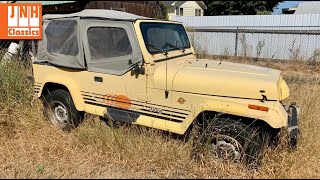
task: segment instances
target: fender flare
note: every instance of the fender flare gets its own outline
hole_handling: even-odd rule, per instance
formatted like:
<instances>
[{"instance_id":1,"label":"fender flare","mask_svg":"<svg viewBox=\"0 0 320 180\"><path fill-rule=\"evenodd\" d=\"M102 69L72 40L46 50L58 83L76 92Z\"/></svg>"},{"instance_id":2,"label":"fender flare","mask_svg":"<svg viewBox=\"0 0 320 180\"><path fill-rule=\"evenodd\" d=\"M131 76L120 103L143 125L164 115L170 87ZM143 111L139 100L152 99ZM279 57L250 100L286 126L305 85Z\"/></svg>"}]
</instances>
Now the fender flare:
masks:
<instances>
[{"instance_id":1,"label":"fender flare","mask_svg":"<svg viewBox=\"0 0 320 180\"><path fill-rule=\"evenodd\" d=\"M38 97L40 97L43 91L43 89L46 85L48 83L52 83L61 85L66 87L71 95L73 101L77 110L80 111L84 111L84 100L80 92L80 89L74 81L70 78L63 76L56 76L53 78L49 78L45 79L45 82L40 91L41 93L38 94ZM63 79L64 81L60 80Z\"/></svg>"},{"instance_id":2,"label":"fender flare","mask_svg":"<svg viewBox=\"0 0 320 180\"><path fill-rule=\"evenodd\" d=\"M211 111L220 113L233 115L250 118L261 120L267 123L273 128L279 128L287 126L288 115L286 111L282 105L278 102L272 101L274 102L268 102L264 104L261 102L254 100L247 100L243 99L239 100L233 99L229 100L211 100L203 101L192 109L189 115L183 123L183 129L186 130L196 119L201 112L207 111ZM258 105L270 107L268 112L253 110L248 108L248 104L253 103Z\"/></svg>"}]
</instances>

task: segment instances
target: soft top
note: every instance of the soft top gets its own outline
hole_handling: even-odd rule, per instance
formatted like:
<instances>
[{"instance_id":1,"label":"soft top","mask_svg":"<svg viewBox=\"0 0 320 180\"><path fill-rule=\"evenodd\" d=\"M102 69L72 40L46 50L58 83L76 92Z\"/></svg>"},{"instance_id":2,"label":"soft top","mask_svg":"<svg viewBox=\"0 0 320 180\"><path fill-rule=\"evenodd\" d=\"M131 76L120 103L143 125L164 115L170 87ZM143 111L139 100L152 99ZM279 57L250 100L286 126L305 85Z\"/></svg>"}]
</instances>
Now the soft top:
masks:
<instances>
[{"instance_id":1,"label":"soft top","mask_svg":"<svg viewBox=\"0 0 320 180\"><path fill-rule=\"evenodd\" d=\"M43 20L53 19L66 18L78 17L89 18L102 18L119 20L130 21L134 21L138 19L153 19L155 18L143 17L145 16L140 16L133 14L130 13L113 10L97 9L87 9L80 11L80 12L68 14L47 14L43 16Z\"/></svg>"},{"instance_id":2,"label":"soft top","mask_svg":"<svg viewBox=\"0 0 320 180\"><path fill-rule=\"evenodd\" d=\"M143 61L137 38L135 32L133 21L140 19L152 19L128 13L111 10L92 9L88 9L72 14L50 14L43 16L43 37L38 44L38 50L36 58L36 63L46 62L52 65L63 67L97 72L118 75L122 75L131 69L134 65L141 64ZM82 20L86 18L90 20Z\"/></svg>"}]
</instances>

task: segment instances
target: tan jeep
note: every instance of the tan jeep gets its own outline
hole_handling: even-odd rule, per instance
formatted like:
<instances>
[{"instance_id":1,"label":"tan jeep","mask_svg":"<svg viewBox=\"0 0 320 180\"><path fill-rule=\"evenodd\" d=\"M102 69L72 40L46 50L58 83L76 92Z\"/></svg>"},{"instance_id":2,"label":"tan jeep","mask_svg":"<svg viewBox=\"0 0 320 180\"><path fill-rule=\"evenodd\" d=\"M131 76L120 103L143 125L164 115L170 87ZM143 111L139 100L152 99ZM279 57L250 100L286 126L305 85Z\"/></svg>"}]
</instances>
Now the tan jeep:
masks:
<instances>
[{"instance_id":1,"label":"tan jeep","mask_svg":"<svg viewBox=\"0 0 320 180\"><path fill-rule=\"evenodd\" d=\"M297 124L298 118L298 108L292 103L287 109L281 102L289 96L289 90L286 83L282 78L280 71L263 67L211 60L197 59L184 27L178 22L157 20L117 11L107 10L84 10L78 13L62 15L44 15L43 20L43 38L38 44L38 53L33 63L34 83L34 90L38 97L43 97L44 102L49 119L63 130L68 131L78 126L83 118L84 113L89 113L117 121L125 122L154 128L180 135L187 135L191 132L196 132L194 141L195 147L207 147L220 157L235 160L242 160L247 163L252 161L259 153L262 146L264 133L275 137L281 128L287 128L289 134L291 147L296 148L298 132Z\"/></svg>"}]
</instances>

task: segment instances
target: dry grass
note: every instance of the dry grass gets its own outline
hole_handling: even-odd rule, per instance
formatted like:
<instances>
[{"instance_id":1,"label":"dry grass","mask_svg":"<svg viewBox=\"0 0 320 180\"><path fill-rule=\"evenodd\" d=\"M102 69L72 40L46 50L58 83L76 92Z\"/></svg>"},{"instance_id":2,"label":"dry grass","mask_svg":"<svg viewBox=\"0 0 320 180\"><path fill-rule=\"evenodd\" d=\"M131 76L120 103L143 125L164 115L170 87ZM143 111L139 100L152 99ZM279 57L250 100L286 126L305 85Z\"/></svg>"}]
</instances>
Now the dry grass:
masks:
<instances>
[{"instance_id":1,"label":"dry grass","mask_svg":"<svg viewBox=\"0 0 320 180\"><path fill-rule=\"evenodd\" d=\"M3 73L8 66L0 66L1 97L0 102L0 178L7 178L320 178L320 165L320 135L318 131L320 127L319 119L320 105L319 70L305 71L310 68L299 63L279 63L271 62L257 62L261 65L277 68L283 70L291 88L291 96L287 101L296 101L302 108L300 119L300 125L302 132L298 150L291 153L287 151L285 144L281 144L276 150L267 149L261 169L250 171L239 165L223 162L213 158L207 158L200 162L192 162L189 158L191 148L190 143L186 144L178 140L167 138L156 131L138 130L138 126L122 126L118 128L112 128L106 125L94 116L88 115L80 127L68 134L63 133L52 126L49 122L45 121L41 112L42 107L37 100L32 101L32 87L27 82L26 75L31 71L22 69L18 69L19 65L9 66L20 73ZM11 91L5 88L5 84L11 89ZM19 85L10 86L14 82ZM8 96L12 98L4 98Z\"/></svg>"}]
</instances>

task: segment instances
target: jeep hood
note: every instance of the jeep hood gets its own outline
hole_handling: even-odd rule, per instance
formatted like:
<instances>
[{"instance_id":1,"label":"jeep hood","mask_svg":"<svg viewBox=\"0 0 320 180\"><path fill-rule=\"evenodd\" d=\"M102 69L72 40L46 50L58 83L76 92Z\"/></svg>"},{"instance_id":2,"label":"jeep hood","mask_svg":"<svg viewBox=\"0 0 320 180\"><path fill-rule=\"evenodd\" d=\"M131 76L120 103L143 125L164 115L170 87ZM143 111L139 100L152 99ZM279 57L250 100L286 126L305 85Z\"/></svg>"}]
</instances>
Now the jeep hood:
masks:
<instances>
[{"instance_id":1,"label":"jeep hood","mask_svg":"<svg viewBox=\"0 0 320 180\"><path fill-rule=\"evenodd\" d=\"M289 90L286 83L281 79L281 71L273 69L251 65L247 65L222 61L223 62L212 60L187 60L177 61L173 60L168 62L167 75L166 74L166 67L165 63L157 68L154 73L154 87L160 89L165 89L166 87L170 90L179 92L205 95L240 98L255 99L262 99L264 94L268 100L281 100L289 96Z\"/></svg>"}]
</instances>

